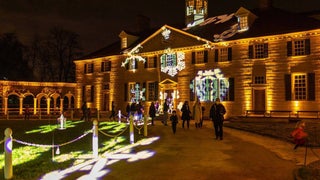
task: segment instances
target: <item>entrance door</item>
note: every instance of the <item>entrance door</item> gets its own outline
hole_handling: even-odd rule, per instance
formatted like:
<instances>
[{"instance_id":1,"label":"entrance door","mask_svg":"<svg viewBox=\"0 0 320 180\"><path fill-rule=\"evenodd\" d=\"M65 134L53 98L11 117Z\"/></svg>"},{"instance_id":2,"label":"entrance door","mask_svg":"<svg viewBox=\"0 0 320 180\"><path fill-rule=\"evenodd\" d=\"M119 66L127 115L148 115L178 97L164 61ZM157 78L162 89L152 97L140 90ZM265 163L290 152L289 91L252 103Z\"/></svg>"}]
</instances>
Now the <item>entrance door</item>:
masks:
<instances>
[{"instance_id":1,"label":"entrance door","mask_svg":"<svg viewBox=\"0 0 320 180\"><path fill-rule=\"evenodd\" d=\"M253 106L254 104L253 109L256 111L265 111L265 89L261 89L263 90L254 90L253 96L254 94L254 99L252 100L254 100L253 104L254 102Z\"/></svg>"}]
</instances>

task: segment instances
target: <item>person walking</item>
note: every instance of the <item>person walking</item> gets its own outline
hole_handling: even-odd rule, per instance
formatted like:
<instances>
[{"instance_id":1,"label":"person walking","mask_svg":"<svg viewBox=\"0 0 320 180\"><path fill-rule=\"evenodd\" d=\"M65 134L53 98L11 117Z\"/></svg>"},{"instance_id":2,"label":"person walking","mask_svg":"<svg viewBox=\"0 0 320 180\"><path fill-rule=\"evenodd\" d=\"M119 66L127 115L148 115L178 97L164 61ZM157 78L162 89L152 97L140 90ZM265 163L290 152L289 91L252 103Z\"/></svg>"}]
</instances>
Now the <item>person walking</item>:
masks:
<instances>
[{"instance_id":1,"label":"person walking","mask_svg":"<svg viewBox=\"0 0 320 180\"><path fill-rule=\"evenodd\" d=\"M176 127L178 123L178 117L175 110L173 110L172 113L171 117L170 115L170 120L172 124L172 129L174 135L176 132Z\"/></svg>"},{"instance_id":2,"label":"person walking","mask_svg":"<svg viewBox=\"0 0 320 180\"><path fill-rule=\"evenodd\" d=\"M151 123L153 127L154 124L154 119L156 115L156 110L154 102L152 102L149 108L149 115L151 119Z\"/></svg>"},{"instance_id":3,"label":"person walking","mask_svg":"<svg viewBox=\"0 0 320 180\"><path fill-rule=\"evenodd\" d=\"M181 109L182 113L181 118L183 122L182 123L182 128L184 128L184 125L186 121L187 123L187 128L189 129L190 120L191 116L190 118L191 113L188 103L188 101L185 101Z\"/></svg>"},{"instance_id":4,"label":"person walking","mask_svg":"<svg viewBox=\"0 0 320 180\"><path fill-rule=\"evenodd\" d=\"M226 110L223 104L222 105L219 98L216 98L216 100L214 104L212 106L210 110L210 118L212 119L215 132L216 139L218 139L223 140L223 127L224 115L226 112Z\"/></svg>"},{"instance_id":5,"label":"person walking","mask_svg":"<svg viewBox=\"0 0 320 180\"><path fill-rule=\"evenodd\" d=\"M195 126L196 128L200 128L201 124L202 114L201 104L198 98L197 99L193 107L193 117L195 121Z\"/></svg>"},{"instance_id":6,"label":"person walking","mask_svg":"<svg viewBox=\"0 0 320 180\"><path fill-rule=\"evenodd\" d=\"M163 105L163 118L162 122L166 127L167 125L168 114L169 106L167 100L166 99Z\"/></svg>"},{"instance_id":7,"label":"person walking","mask_svg":"<svg viewBox=\"0 0 320 180\"><path fill-rule=\"evenodd\" d=\"M298 121L296 125L296 127L291 133L291 137L293 137L293 140L295 144L294 149L295 150L300 146L304 145L306 142L308 135L305 131L305 122L303 121Z\"/></svg>"},{"instance_id":8,"label":"person walking","mask_svg":"<svg viewBox=\"0 0 320 180\"><path fill-rule=\"evenodd\" d=\"M86 101L84 101L82 107L81 106L82 114L81 120L83 120L83 118L86 122L88 119L88 110L87 106Z\"/></svg>"},{"instance_id":9,"label":"person walking","mask_svg":"<svg viewBox=\"0 0 320 180\"><path fill-rule=\"evenodd\" d=\"M114 121L116 116L115 111L115 105L114 101L112 101L111 108L111 116L110 114L109 118L111 121L111 117Z\"/></svg>"}]
</instances>

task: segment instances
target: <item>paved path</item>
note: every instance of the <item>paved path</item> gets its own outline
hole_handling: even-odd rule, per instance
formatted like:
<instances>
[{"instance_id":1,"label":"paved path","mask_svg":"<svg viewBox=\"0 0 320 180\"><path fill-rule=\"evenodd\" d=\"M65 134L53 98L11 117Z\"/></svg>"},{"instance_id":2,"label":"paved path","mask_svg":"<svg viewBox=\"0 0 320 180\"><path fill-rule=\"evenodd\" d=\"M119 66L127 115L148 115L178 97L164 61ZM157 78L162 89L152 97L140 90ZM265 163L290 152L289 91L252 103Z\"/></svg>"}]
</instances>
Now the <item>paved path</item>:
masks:
<instances>
[{"instance_id":1,"label":"paved path","mask_svg":"<svg viewBox=\"0 0 320 180\"><path fill-rule=\"evenodd\" d=\"M195 180L217 179L232 180L290 180L294 179L293 171L300 165L304 165L305 149L301 148L296 151L292 150L292 144L274 139L253 134L246 132L225 128L225 133L224 140L215 140L211 121L206 121L202 129L196 129L193 123L190 129L181 129L181 121L178 125L177 134L173 134L170 126L163 126L158 120L155 126L149 126L148 136L153 141L149 144L145 142L133 144L130 148L125 148L118 152L101 155L103 157L107 157L110 159L89 160L83 165L64 170L53 176L56 177L62 175L68 177L60 178L65 180L72 179L95 179L93 178L119 180L125 179L154 180ZM318 159L310 153L308 154L307 164ZM160 137L157 141L154 137Z\"/></svg>"}]
</instances>

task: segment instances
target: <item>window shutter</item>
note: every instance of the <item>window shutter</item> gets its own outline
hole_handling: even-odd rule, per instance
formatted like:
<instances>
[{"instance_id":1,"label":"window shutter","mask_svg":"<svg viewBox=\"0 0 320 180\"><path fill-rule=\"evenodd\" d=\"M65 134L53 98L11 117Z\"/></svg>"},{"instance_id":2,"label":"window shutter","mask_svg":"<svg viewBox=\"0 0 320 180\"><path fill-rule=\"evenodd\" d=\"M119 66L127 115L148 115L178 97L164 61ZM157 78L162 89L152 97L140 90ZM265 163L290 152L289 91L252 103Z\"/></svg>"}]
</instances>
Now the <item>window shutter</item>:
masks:
<instances>
[{"instance_id":1,"label":"window shutter","mask_svg":"<svg viewBox=\"0 0 320 180\"><path fill-rule=\"evenodd\" d=\"M135 65L134 69L138 69L138 61L137 60L133 60L135 61Z\"/></svg>"},{"instance_id":2,"label":"window shutter","mask_svg":"<svg viewBox=\"0 0 320 180\"><path fill-rule=\"evenodd\" d=\"M206 49L204 52L204 63L207 63L208 61L208 51Z\"/></svg>"},{"instance_id":3,"label":"window shutter","mask_svg":"<svg viewBox=\"0 0 320 180\"><path fill-rule=\"evenodd\" d=\"M155 84L155 99L153 100L157 100L158 98L158 81L156 81Z\"/></svg>"},{"instance_id":4,"label":"window shutter","mask_svg":"<svg viewBox=\"0 0 320 180\"><path fill-rule=\"evenodd\" d=\"M148 62L150 59L149 58L145 58L146 60L144 64L144 68L148 68Z\"/></svg>"},{"instance_id":5,"label":"window shutter","mask_svg":"<svg viewBox=\"0 0 320 180\"><path fill-rule=\"evenodd\" d=\"M249 59L253 59L253 45L249 45L248 53Z\"/></svg>"},{"instance_id":6,"label":"window shutter","mask_svg":"<svg viewBox=\"0 0 320 180\"><path fill-rule=\"evenodd\" d=\"M108 61L109 66L107 67L109 68L108 71L111 71L111 64L112 66L111 61Z\"/></svg>"},{"instance_id":7,"label":"window shutter","mask_svg":"<svg viewBox=\"0 0 320 180\"><path fill-rule=\"evenodd\" d=\"M230 46L228 49L228 61L232 61L232 48Z\"/></svg>"},{"instance_id":8,"label":"window shutter","mask_svg":"<svg viewBox=\"0 0 320 180\"><path fill-rule=\"evenodd\" d=\"M195 99L195 94L197 94L193 91L195 91L194 85L195 87L194 82L194 80L190 80L190 89L189 87L190 91L190 101L194 101Z\"/></svg>"},{"instance_id":9,"label":"window shutter","mask_svg":"<svg viewBox=\"0 0 320 180\"><path fill-rule=\"evenodd\" d=\"M305 42L305 51L306 55L310 55L311 51L310 50L310 39L306 39Z\"/></svg>"},{"instance_id":10,"label":"window shutter","mask_svg":"<svg viewBox=\"0 0 320 180\"><path fill-rule=\"evenodd\" d=\"M218 57L219 53L218 55L218 49L215 49L214 55L215 57L215 62L218 62Z\"/></svg>"},{"instance_id":11,"label":"window shutter","mask_svg":"<svg viewBox=\"0 0 320 180\"><path fill-rule=\"evenodd\" d=\"M87 64L85 64L84 67L84 74L88 73L87 72Z\"/></svg>"},{"instance_id":12,"label":"window shutter","mask_svg":"<svg viewBox=\"0 0 320 180\"><path fill-rule=\"evenodd\" d=\"M128 85L126 82L124 85L124 101L128 101Z\"/></svg>"},{"instance_id":13,"label":"window shutter","mask_svg":"<svg viewBox=\"0 0 320 180\"><path fill-rule=\"evenodd\" d=\"M105 62L101 62L101 72L102 72L106 71L104 70L104 66Z\"/></svg>"},{"instance_id":14,"label":"window shutter","mask_svg":"<svg viewBox=\"0 0 320 180\"><path fill-rule=\"evenodd\" d=\"M86 101L86 95L85 97L86 93L85 90L86 92L86 87L84 86L82 86L82 98L83 102Z\"/></svg>"},{"instance_id":15,"label":"window shutter","mask_svg":"<svg viewBox=\"0 0 320 180\"><path fill-rule=\"evenodd\" d=\"M288 57L292 56L292 41L288 41L287 44L287 55Z\"/></svg>"},{"instance_id":16,"label":"window shutter","mask_svg":"<svg viewBox=\"0 0 320 180\"><path fill-rule=\"evenodd\" d=\"M234 78L229 78L229 99L230 101L234 101L234 88L235 90L234 83Z\"/></svg>"},{"instance_id":17,"label":"window shutter","mask_svg":"<svg viewBox=\"0 0 320 180\"><path fill-rule=\"evenodd\" d=\"M157 56L154 56L153 61L154 59L154 66L156 69L157 65Z\"/></svg>"},{"instance_id":18,"label":"window shutter","mask_svg":"<svg viewBox=\"0 0 320 180\"><path fill-rule=\"evenodd\" d=\"M95 102L94 99L94 86L91 86L91 102Z\"/></svg>"},{"instance_id":19,"label":"window shutter","mask_svg":"<svg viewBox=\"0 0 320 180\"><path fill-rule=\"evenodd\" d=\"M291 99L292 94L291 93L291 74L285 74L285 99L286 101L290 101Z\"/></svg>"},{"instance_id":20,"label":"window shutter","mask_svg":"<svg viewBox=\"0 0 320 180\"><path fill-rule=\"evenodd\" d=\"M268 58L268 43L265 43L264 46L264 58Z\"/></svg>"},{"instance_id":21,"label":"window shutter","mask_svg":"<svg viewBox=\"0 0 320 180\"><path fill-rule=\"evenodd\" d=\"M94 63L90 64L92 65L92 73L94 73Z\"/></svg>"},{"instance_id":22,"label":"window shutter","mask_svg":"<svg viewBox=\"0 0 320 180\"><path fill-rule=\"evenodd\" d=\"M308 73L308 100L313 101L315 100L315 73Z\"/></svg>"},{"instance_id":23,"label":"window shutter","mask_svg":"<svg viewBox=\"0 0 320 180\"><path fill-rule=\"evenodd\" d=\"M195 60L196 56L195 58L195 52L192 52L192 64L195 64Z\"/></svg>"}]
</instances>

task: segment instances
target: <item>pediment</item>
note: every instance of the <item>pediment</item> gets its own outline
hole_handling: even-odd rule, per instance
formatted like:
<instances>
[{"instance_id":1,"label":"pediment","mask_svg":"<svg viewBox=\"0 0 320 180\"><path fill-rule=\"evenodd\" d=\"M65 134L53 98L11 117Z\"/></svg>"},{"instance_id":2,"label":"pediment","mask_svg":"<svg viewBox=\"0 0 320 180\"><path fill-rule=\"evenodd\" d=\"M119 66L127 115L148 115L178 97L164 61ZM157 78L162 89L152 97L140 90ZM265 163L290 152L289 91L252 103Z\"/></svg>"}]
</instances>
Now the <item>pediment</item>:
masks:
<instances>
[{"instance_id":1,"label":"pediment","mask_svg":"<svg viewBox=\"0 0 320 180\"><path fill-rule=\"evenodd\" d=\"M172 49L190 47L195 46L199 46L203 45L207 43L207 41L199 37L193 35L181 30L165 25L153 34L140 43L141 47L142 47L139 52L140 53L144 53L157 51L161 51L165 50L169 48Z\"/></svg>"}]
</instances>

